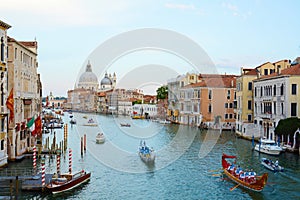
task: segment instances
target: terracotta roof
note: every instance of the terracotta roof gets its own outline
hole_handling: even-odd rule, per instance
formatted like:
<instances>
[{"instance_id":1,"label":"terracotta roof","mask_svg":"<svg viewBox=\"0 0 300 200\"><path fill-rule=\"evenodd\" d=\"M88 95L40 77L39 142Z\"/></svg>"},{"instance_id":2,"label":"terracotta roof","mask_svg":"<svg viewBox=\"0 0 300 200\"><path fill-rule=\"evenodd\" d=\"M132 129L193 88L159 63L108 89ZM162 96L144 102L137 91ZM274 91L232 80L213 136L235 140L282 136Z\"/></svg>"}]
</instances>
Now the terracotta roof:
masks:
<instances>
[{"instance_id":1,"label":"terracotta roof","mask_svg":"<svg viewBox=\"0 0 300 200\"><path fill-rule=\"evenodd\" d=\"M257 68L253 68L255 69L251 69L246 73L243 75L257 75Z\"/></svg>"},{"instance_id":2,"label":"terracotta roof","mask_svg":"<svg viewBox=\"0 0 300 200\"><path fill-rule=\"evenodd\" d=\"M280 74L287 75L300 75L300 64L299 64L292 66L288 68L282 70Z\"/></svg>"},{"instance_id":3,"label":"terracotta roof","mask_svg":"<svg viewBox=\"0 0 300 200\"><path fill-rule=\"evenodd\" d=\"M27 47L33 47L37 48L37 41L20 41L18 42Z\"/></svg>"},{"instance_id":4,"label":"terracotta roof","mask_svg":"<svg viewBox=\"0 0 300 200\"><path fill-rule=\"evenodd\" d=\"M222 88L235 88L236 86L236 75L205 75L205 78L202 78L202 81L197 83L191 84L184 87L185 88L203 87Z\"/></svg>"},{"instance_id":5,"label":"terracotta roof","mask_svg":"<svg viewBox=\"0 0 300 200\"><path fill-rule=\"evenodd\" d=\"M8 36L7 38L8 42L14 42L20 45L21 46L22 46L27 49L27 50L32 52L32 53L36 54L36 52L35 52L28 48L31 48L29 47L37 48L37 43L35 40L34 42L28 41L29 42L21 41L23 42L18 41L13 38ZM33 43L35 44L32 44ZM33 45L35 46L32 46Z\"/></svg>"},{"instance_id":6,"label":"terracotta roof","mask_svg":"<svg viewBox=\"0 0 300 200\"><path fill-rule=\"evenodd\" d=\"M298 64L293 66L292 66L288 68L281 70L280 74L277 73L277 72L264 76L263 76L259 79L256 80L271 78L272 77L274 77L284 75L300 75L300 64Z\"/></svg>"}]
</instances>

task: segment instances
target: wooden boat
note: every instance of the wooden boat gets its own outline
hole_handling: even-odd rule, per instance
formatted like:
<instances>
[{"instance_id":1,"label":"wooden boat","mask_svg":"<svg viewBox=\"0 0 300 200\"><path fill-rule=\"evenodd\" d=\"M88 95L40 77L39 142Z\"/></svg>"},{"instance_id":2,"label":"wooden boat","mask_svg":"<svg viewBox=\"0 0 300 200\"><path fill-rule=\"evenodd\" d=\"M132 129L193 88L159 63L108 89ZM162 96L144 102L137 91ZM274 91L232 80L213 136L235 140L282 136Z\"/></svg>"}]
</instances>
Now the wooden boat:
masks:
<instances>
[{"instance_id":1,"label":"wooden boat","mask_svg":"<svg viewBox=\"0 0 300 200\"><path fill-rule=\"evenodd\" d=\"M278 162L276 163L275 161L275 163L271 160L266 158L262 158L261 160L261 164L266 168L274 172L282 172L284 171L284 167L283 167L279 165L278 166Z\"/></svg>"},{"instance_id":2,"label":"wooden boat","mask_svg":"<svg viewBox=\"0 0 300 200\"><path fill-rule=\"evenodd\" d=\"M123 127L131 127L131 125L127 123L126 124L122 123L119 124Z\"/></svg>"},{"instance_id":3,"label":"wooden boat","mask_svg":"<svg viewBox=\"0 0 300 200\"><path fill-rule=\"evenodd\" d=\"M237 175L235 172L235 170L231 171L230 168L232 165L225 159L234 159L237 157L235 156L227 155L223 153L222 158L222 167L224 172L229 179L238 184L237 186L241 186L247 189L258 192L262 191L267 182L268 176L268 175L269 174L265 173L261 176L254 176L252 180L247 178L239 178L242 176Z\"/></svg>"},{"instance_id":4,"label":"wooden boat","mask_svg":"<svg viewBox=\"0 0 300 200\"><path fill-rule=\"evenodd\" d=\"M63 174L59 176L61 177L55 178L57 177L53 177L49 184L46 185L47 190L54 194L64 192L72 189L90 180L91 173L90 172L88 173L83 170L73 174Z\"/></svg>"},{"instance_id":5,"label":"wooden boat","mask_svg":"<svg viewBox=\"0 0 300 200\"><path fill-rule=\"evenodd\" d=\"M103 133L98 133L96 137L96 142L97 144L101 144L105 142L105 137Z\"/></svg>"},{"instance_id":6,"label":"wooden boat","mask_svg":"<svg viewBox=\"0 0 300 200\"><path fill-rule=\"evenodd\" d=\"M154 163L155 159L155 154L153 148L149 148L146 144L144 140L144 142L141 141L139 149L139 155L143 162L144 161L146 163Z\"/></svg>"}]
</instances>

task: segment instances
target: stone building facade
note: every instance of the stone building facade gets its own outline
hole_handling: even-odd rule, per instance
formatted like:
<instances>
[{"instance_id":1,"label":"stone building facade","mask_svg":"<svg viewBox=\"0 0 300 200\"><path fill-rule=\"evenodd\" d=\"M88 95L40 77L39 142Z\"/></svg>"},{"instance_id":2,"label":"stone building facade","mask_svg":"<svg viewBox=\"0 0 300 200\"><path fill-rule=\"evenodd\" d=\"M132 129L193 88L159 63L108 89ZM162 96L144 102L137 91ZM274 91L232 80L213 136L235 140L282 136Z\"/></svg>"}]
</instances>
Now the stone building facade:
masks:
<instances>
[{"instance_id":1,"label":"stone building facade","mask_svg":"<svg viewBox=\"0 0 300 200\"><path fill-rule=\"evenodd\" d=\"M42 86L40 76L37 72L38 65L37 56L38 56L37 51L38 45L36 41L19 41L9 37L8 40L8 79L9 91L13 91L14 105L14 117L11 123L9 123L8 138L8 151L9 159L12 160L22 158L23 154L27 152L30 148L39 143L41 139L41 135L33 135L31 130L26 125L31 118L37 119L40 115L42 111Z\"/></svg>"}]
</instances>

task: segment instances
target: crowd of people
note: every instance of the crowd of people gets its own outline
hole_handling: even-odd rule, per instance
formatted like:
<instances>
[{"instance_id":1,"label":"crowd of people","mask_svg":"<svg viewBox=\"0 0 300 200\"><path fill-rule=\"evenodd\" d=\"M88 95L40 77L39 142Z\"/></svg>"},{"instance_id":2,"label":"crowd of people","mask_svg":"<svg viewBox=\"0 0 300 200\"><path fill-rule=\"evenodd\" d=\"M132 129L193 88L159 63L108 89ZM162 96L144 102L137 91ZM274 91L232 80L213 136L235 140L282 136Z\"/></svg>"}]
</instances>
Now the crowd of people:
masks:
<instances>
[{"instance_id":1,"label":"crowd of people","mask_svg":"<svg viewBox=\"0 0 300 200\"><path fill-rule=\"evenodd\" d=\"M245 170L245 171L238 165L237 167L235 164L231 164L228 168L227 170L233 175L243 181L249 183L255 183L256 181L256 171L255 173L252 169L250 170Z\"/></svg>"}]
</instances>

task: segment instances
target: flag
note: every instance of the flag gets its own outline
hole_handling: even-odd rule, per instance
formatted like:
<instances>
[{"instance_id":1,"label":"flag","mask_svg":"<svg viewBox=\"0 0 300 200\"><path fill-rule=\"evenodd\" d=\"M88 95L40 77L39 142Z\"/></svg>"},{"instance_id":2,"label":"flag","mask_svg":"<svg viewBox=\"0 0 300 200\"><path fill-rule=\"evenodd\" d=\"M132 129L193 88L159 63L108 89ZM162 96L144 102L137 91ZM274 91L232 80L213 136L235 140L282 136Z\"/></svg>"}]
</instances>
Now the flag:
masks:
<instances>
[{"instance_id":1,"label":"flag","mask_svg":"<svg viewBox=\"0 0 300 200\"><path fill-rule=\"evenodd\" d=\"M7 108L10 110L9 122L11 122L13 120L14 116L14 103L13 92L13 88L12 88L8 97L6 103Z\"/></svg>"},{"instance_id":2,"label":"flag","mask_svg":"<svg viewBox=\"0 0 300 200\"><path fill-rule=\"evenodd\" d=\"M27 126L27 128L31 128L33 125L35 120L34 116L28 121Z\"/></svg>"},{"instance_id":3,"label":"flag","mask_svg":"<svg viewBox=\"0 0 300 200\"><path fill-rule=\"evenodd\" d=\"M46 109L49 105L48 95L46 98L46 107L45 105Z\"/></svg>"},{"instance_id":4,"label":"flag","mask_svg":"<svg viewBox=\"0 0 300 200\"><path fill-rule=\"evenodd\" d=\"M35 127L33 131L32 130L32 135L35 136L35 135L39 135L43 132L41 131L42 129L42 123L41 118L39 115L36 120L34 122L34 127Z\"/></svg>"}]
</instances>

